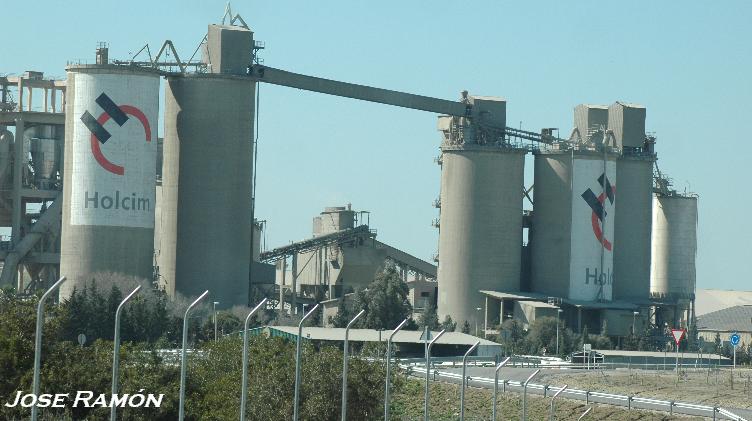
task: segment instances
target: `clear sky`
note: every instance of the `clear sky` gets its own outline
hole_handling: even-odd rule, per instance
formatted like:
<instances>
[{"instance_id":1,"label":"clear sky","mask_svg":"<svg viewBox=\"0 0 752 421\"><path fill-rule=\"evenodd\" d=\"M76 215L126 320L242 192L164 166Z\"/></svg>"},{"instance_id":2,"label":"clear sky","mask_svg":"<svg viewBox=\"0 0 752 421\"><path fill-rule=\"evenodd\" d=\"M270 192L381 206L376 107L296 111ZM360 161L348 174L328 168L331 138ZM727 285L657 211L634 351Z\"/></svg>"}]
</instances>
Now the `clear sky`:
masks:
<instances>
[{"instance_id":1,"label":"clear sky","mask_svg":"<svg viewBox=\"0 0 752 421\"><path fill-rule=\"evenodd\" d=\"M572 129L573 107L580 102L610 104L618 99L647 106L647 127L658 139L659 168L673 177L677 188L699 193L698 288L752 289L752 230L747 213L752 203L746 187L752 153L748 129L752 94L752 2L744 0L718 2L492 1L237 1L232 4L266 45L264 64L306 74L456 100L461 90L507 98L508 124L536 131L543 127L559 127L564 136ZM432 160L438 155L439 138L434 114L328 96L262 84L261 89L257 217L268 220L267 244L272 247L311 236L311 218L325 207L351 203L354 209L371 211L371 225L378 230L379 239L427 260L437 248L437 232L429 223L439 214L430 204L439 192L439 168ZM190 56L205 33L207 24L219 22L226 3L219 1L62 1L42 0L3 8L3 39L0 43L0 73L19 73L30 68L63 78L66 61L77 59L93 60L96 41L110 42L110 58L126 58L148 42L154 52L166 38L174 41L182 58Z\"/></svg>"}]
</instances>

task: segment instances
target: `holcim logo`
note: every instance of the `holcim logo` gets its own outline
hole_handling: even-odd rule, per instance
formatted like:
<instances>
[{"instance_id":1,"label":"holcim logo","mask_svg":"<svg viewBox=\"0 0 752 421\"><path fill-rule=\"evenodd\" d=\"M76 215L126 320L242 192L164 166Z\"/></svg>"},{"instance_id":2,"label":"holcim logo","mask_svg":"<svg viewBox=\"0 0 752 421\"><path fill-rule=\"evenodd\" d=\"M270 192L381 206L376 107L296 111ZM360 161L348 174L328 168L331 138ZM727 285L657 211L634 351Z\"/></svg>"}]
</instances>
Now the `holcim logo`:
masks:
<instances>
[{"instance_id":1,"label":"holcim logo","mask_svg":"<svg viewBox=\"0 0 752 421\"><path fill-rule=\"evenodd\" d=\"M607 215L606 207L606 199L608 199L609 205L613 206L615 198L615 186L612 186L604 172L598 179L598 183L602 186L603 191L600 195L596 196L594 192L589 188L580 196L585 200L592 210L592 214L591 219L592 227L595 237L607 251L612 251L612 244L604 235L601 228L601 224Z\"/></svg>"},{"instance_id":2,"label":"holcim logo","mask_svg":"<svg viewBox=\"0 0 752 421\"><path fill-rule=\"evenodd\" d=\"M124 175L125 171L124 167L116 164L107 159L102 152L100 144L106 143L112 136L104 127L104 124L112 118L119 126L123 126L129 119L128 115L133 116L141 122L145 132L145 141L151 142L151 131L149 121L141 110L133 106L127 105L116 105L104 92L94 101L104 110L96 120L88 110L81 115L81 120L91 133L90 141L92 154L98 163L107 171L117 175Z\"/></svg>"}]
</instances>

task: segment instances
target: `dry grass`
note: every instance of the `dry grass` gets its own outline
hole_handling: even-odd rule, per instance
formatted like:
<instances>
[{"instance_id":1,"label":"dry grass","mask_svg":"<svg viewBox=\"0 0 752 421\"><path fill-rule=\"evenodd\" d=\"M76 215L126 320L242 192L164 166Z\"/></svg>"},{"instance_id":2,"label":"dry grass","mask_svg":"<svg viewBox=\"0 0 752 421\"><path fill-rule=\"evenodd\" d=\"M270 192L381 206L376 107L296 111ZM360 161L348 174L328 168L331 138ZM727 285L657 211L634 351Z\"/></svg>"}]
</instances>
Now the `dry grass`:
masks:
<instances>
[{"instance_id":1,"label":"dry grass","mask_svg":"<svg viewBox=\"0 0 752 421\"><path fill-rule=\"evenodd\" d=\"M672 400L734 408L752 409L752 369L738 369L734 371L733 382L730 370L726 369L721 371L713 370L691 369L682 372L679 382L674 372L634 370L614 370L583 372L568 371L554 372L547 372L539 377L535 382L556 385L567 384L572 388L583 389L650 398Z\"/></svg>"},{"instance_id":2,"label":"dry grass","mask_svg":"<svg viewBox=\"0 0 752 421\"><path fill-rule=\"evenodd\" d=\"M423 405L424 383L418 380L408 379L395 394L393 402L392 419L405 420L422 420L424 412ZM430 407L430 420L457 420L459 416L459 385L435 382L431 384ZM662 413L638 410L629 411L615 406L597 404L585 419L592 420L614 420L618 421L649 420L696 420L700 418L670 416ZM487 420L491 419L492 392L486 389L468 388L466 392L466 401L465 420ZM500 398L500 415L497 420L517 420L521 418L521 395L511 392ZM583 402L561 399L556 404L557 420L576 420L589 406ZM528 394L528 420L548 420L550 399Z\"/></svg>"}]
</instances>

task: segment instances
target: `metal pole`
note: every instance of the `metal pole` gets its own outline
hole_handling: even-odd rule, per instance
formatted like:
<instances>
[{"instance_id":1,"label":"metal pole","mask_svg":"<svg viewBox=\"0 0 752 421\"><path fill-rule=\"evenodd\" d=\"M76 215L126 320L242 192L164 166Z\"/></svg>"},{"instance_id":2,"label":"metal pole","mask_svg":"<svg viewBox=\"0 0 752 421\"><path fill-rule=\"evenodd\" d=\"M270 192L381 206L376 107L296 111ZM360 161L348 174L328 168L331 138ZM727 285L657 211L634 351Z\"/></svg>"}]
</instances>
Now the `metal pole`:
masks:
<instances>
[{"instance_id":1,"label":"metal pole","mask_svg":"<svg viewBox=\"0 0 752 421\"><path fill-rule=\"evenodd\" d=\"M526 395L528 383L534 377L542 370L538 369L529 376L524 383L523 389L522 410L522 421L526 421L527 419Z\"/></svg>"},{"instance_id":2,"label":"metal pole","mask_svg":"<svg viewBox=\"0 0 752 421\"><path fill-rule=\"evenodd\" d=\"M554 409L555 407L554 402L555 404L555 399L563 392L567 389L568 385L565 384L561 389L554 394L551 401L550 410L550 414L549 419L550 421L554 421L555 420Z\"/></svg>"},{"instance_id":3,"label":"metal pole","mask_svg":"<svg viewBox=\"0 0 752 421\"><path fill-rule=\"evenodd\" d=\"M347 376L348 372L349 346L349 330L356 320L365 313L365 310L361 310L346 326L344 343L343 356L342 393L342 400L341 417L342 421L346 421L347 407Z\"/></svg>"},{"instance_id":4,"label":"metal pole","mask_svg":"<svg viewBox=\"0 0 752 421\"><path fill-rule=\"evenodd\" d=\"M429 388L430 356L430 352L433 345L446 331L445 329L440 331L438 335L432 339L426 348L426 367L426 377L424 403L424 421L429 421Z\"/></svg>"},{"instance_id":5,"label":"metal pole","mask_svg":"<svg viewBox=\"0 0 752 421\"><path fill-rule=\"evenodd\" d=\"M179 421L183 421L184 417L185 386L187 367L187 353L186 353L188 337L188 324L190 311L202 300L208 295L209 290L204 291L197 299L188 306L184 316L182 341L181 358L180 394L179 397Z\"/></svg>"},{"instance_id":6,"label":"metal pole","mask_svg":"<svg viewBox=\"0 0 752 421\"><path fill-rule=\"evenodd\" d=\"M480 343L480 341L476 341L474 345L472 345L464 355L462 362L462 383L460 399L460 421L464 421L464 400L466 384L466 371L467 359L470 354L475 350Z\"/></svg>"},{"instance_id":7,"label":"metal pole","mask_svg":"<svg viewBox=\"0 0 752 421\"><path fill-rule=\"evenodd\" d=\"M498 384L499 370L507 364L511 359L511 357L508 357L498 365L495 370L493 399L492 406L492 421L496 421L497 407Z\"/></svg>"},{"instance_id":8,"label":"metal pole","mask_svg":"<svg viewBox=\"0 0 752 421\"><path fill-rule=\"evenodd\" d=\"M304 322L319 308L319 304L316 304L301 320L298 327L298 334L296 348L296 364L295 377L294 400L294 409L293 420L298 421L299 413L299 398L301 382L302 350L302 330Z\"/></svg>"},{"instance_id":9,"label":"metal pole","mask_svg":"<svg viewBox=\"0 0 752 421\"><path fill-rule=\"evenodd\" d=\"M114 342L112 378L111 393L113 397L118 391L119 375L119 363L120 337L120 329L121 313L124 306L141 288L140 284L128 295L124 298L116 309L115 320ZM116 421L116 415L117 405L112 405L110 417L111 421Z\"/></svg>"},{"instance_id":10,"label":"metal pole","mask_svg":"<svg viewBox=\"0 0 752 421\"><path fill-rule=\"evenodd\" d=\"M38 303L37 310L35 341L34 372L33 373L33 394L38 397L39 396L40 380L41 350L42 341L43 315L45 302L51 293L57 289L67 278L63 276L56 282L43 294ZM38 416L37 400L32 407L31 421L36 421Z\"/></svg>"},{"instance_id":11,"label":"metal pole","mask_svg":"<svg viewBox=\"0 0 752 421\"><path fill-rule=\"evenodd\" d=\"M214 331L214 341L216 342L218 338L217 314L216 307L219 302L215 301L213 303L213 311Z\"/></svg>"},{"instance_id":12,"label":"metal pole","mask_svg":"<svg viewBox=\"0 0 752 421\"><path fill-rule=\"evenodd\" d=\"M594 407L589 407L578 419L578 421L582 420L593 408Z\"/></svg>"},{"instance_id":13,"label":"metal pole","mask_svg":"<svg viewBox=\"0 0 752 421\"><path fill-rule=\"evenodd\" d=\"M251 310L247 316L244 323L243 344L242 378L241 402L240 413L240 420L245 421L247 400L248 367L248 332L250 320L253 315L267 302L267 298L265 298Z\"/></svg>"},{"instance_id":14,"label":"metal pole","mask_svg":"<svg viewBox=\"0 0 752 421\"><path fill-rule=\"evenodd\" d=\"M385 393L385 397L384 420L389 421L390 403L390 370L391 350L391 346L393 338L398 331L402 329L409 319L405 319L393 330L389 337L387 342L386 359L386 372Z\"/></svg>"},{"instance_id":15,"label":"metal pole","mask_svg":"<svg viewBox=\"0 0 752 421\"><path fill-rule=\"evenodd\" d=\"M556 352L557 358L560 354L559 353L559 340L560 318L562 311L563 310L559 309L557 311L557 316L556 343Z\"/></svg>"}]
</instances>

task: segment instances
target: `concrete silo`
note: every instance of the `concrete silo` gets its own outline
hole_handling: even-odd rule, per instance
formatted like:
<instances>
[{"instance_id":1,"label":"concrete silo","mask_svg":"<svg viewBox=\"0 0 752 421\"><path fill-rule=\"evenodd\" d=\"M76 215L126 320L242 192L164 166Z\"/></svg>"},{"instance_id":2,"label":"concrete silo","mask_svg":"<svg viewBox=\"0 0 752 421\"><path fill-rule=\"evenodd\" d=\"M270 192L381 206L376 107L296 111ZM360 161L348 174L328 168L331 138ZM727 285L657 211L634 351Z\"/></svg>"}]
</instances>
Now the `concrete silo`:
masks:
<instances>
[{"instance_id":1,"label":"concrete silo","mask_svg":"<svg viewBox=\"0 0 752 421\"><path fill-rule=\"evenodd\" d=\"M158 119L159 75L155 72L104 65L73 66L68 69L66 111L60 273L70 280L61 286L60 297L66 298L95 272L113 272L148 279L152 278L155 190L156 140Z\"/></svg>"},{"instance_id":2,"label":"concrete silo","mask_svg":"<svg viewBox=\"0 0 752 421\"><path fill-rule=\"evenodd\" d=\"M653 200L652 251L650 285L650 293L652 298L665 302L677 303L678 312L674 316L674 325L681 317L680 312L688 310L695 297L696 277L696 269L695 262L697 250L697 196L686 196L672 193L656 195Z\"/></svg>"},{"instance_id":3,"label":"concrete silo","mask_svg":"<svg viewBox=\"0 0 752 421\"><path fill-rule=\"evenodd\" d=\"M255 85L247 79L235 76L197 74L168 77L165 93L165 127L161 214L162 235L160 239L161 251L159 258L160 273L168 293L194 297L209 288L214 299L223 307L247 303L251 249L251 186L254 101Z\"/></svg>"},{"instance_id":4,"label":"concrete silo","mask_svg":"<svg viewBox=\"0 0 752 421\"><path fill-rule=\"evenodd\" d=\"M534 183L534 213L530 241L532 257L531 286L533 291L559 297L587 301L608 301L612 299L613 268L614 230L615 205L617 201L615 153L581 149L583 150L554 150L537 152L535 156Z\"/></svg>"},{"instance_id":5,"label":"concrete silo","mask_svg":"<svg viewBox=\"0 0 752 421\"><path fill-rule=\"evenodd\" d=\"M644 303L650 298L651 229L653 220L653 168L656 157L653 151L653 139L647 138L644 131L645 123L645 108L633 104L629 107L617 102L609 108L619 117L609 119L611 133L622 133L622 155L617 161L616 172L619 183L614 237L617 245L614 249L614 295L616 299Z\"/></svg>"},{"instance_id":6,"label":"concrete silo","mask_svg":"<svg viewBox=\"0 0 752 421\"><path fill-rule=\"evenodd\" d=\"M160 212L162 229L158 262L162 284L170 295L196 296L208 289L222 308L247 304L252 250L251 240L252 220L251 191L255 84L245 76L253 47L252 31L242 27L209 25L207 39L204 49L210 73L168 76L165 91L165 125Z\"/></svg>"},{"instance_id":7,"label":"concrete silo","mask_svg":"<svg viewBox=\"0 0 752 421\"><path fill-rule=\"evenodd\" d=\"M441 117L440 128L444 133L442 151L439 235L438 294L438 312L441 320L448 315L460 325L466 321L471 323L481 317L476 309L484 306L485 301L479 290L520 291L522 228L522 196L525 149L514 148L503 142L503 137L495 138L491 132L480 133L472 127L463 126L460 118ZM486 108L487 122L495 127L505 127L505 102L500 99L470 96L469 100L475 107Z\"/></svg>"}]
</instances>

